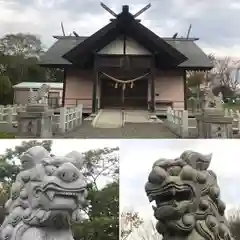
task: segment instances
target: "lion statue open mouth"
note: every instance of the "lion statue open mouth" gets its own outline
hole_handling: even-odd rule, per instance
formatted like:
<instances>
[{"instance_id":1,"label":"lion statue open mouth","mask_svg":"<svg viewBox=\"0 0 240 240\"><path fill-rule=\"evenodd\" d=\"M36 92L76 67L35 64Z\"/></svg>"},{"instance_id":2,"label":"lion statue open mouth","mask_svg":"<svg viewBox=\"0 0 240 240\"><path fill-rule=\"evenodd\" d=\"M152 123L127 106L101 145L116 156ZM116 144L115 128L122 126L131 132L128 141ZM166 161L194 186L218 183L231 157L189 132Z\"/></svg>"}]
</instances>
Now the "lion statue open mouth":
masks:
<instances>
[{"instance_id":1,"label":"lion statue open mouth","mask_svg":"<svg viewBox=\"0 0 240 240\"><path fill-rule=\"evenodd\" d=\"M41 146L36 146L28 150L21 158L22 170L17 176L16 180L11 189L11 196L5 206L8 214L5 219L0 229L0 239L9 240L27 240L32 239L45 240L56 239L73 240L70 225L71 220L77 222L82 220L82 214L81 210L86 203L87 191L87 182L81 171L84 160L81 154L76 152L72 152L63 157L50 156L49 152Z\"/></svg>"},{"instance_id":2,"label":"lion statue open mouth","mask_svg":"<svg viewBox=\"0 0 240 240\"><path fill-rule=\"evenodd\" d=\"M203 155L199 153L191 151L186 151L177 159L160 159L154 163L146 184L145 189L150 202L156 202L153 208L155 217L158 221L156 227L157 231L167 240L205 240L230 240L232 239L227 222L224 216L225 205L220 198L220 190L217 181L217 177L213 171L207 170L211 161L211 155Z\"/></svg>"}]
</instances>

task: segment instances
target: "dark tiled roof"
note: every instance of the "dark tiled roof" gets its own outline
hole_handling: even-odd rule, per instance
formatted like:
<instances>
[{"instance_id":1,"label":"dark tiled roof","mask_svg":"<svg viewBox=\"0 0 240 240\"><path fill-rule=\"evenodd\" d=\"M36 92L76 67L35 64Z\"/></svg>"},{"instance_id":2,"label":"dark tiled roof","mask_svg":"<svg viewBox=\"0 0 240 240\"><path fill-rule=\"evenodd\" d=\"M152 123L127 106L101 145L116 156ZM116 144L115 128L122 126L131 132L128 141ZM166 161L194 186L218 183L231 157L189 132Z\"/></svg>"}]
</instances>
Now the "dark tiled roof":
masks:
<instances>
[{"instance_id":1,"label":"dark tiled roof","mask_svg":"<svg viewBox=\"0 0 240 240\"><path fill-rule=\"evenodd\" d=\"M190 67L194 68L195 67L210 68L213 66L208 58L208 57L196 43L192 40L180 40L168 39L170 40L165 39L165 41L172 45L174 47L188 58L189 59L179 65L181 67Z\"/></svg>"},{"instance_id":2,"label":"dark tiled roof","mask_svg":"<svg viewBox=\"0 0 240 240\"><path fill-rule=\"evenodd\" d=\"M136 20L132 14L128 11L128 7L126 5L120 14L117 15L116 19L115 19L105 26L97 31L88 38L83 42L65 54L63 57L74 64L76 63L83 66L90 62L92 58L92 54L93 50L98 51L117 38L118 36L123 34L133 39L148 50L155 55L157 60L158 64L164 67L177 66L181 63L187 60L187 57L180 52L165 41L145 26Z\"/></svg>"},{"instance_id":3,"label":"dark tiled roof","mask_svg":"<svg viewBox=\"0 0 240 240\"><path fill-rule=\"evenodd\" d=\"M57 40L48 50L41 58L40 63L42 65L66 65L70 65L73 63L71 63L64 58L62 57L65 53L69 51L77 45L86 39L88 37L78 37L68 36L64 37L58 36L54 36Z\"/></svg>"},{"instance_id":4,"label":"dark tiled roof","mask_svg":"<svg viewBox=\"0 0 240 240\"><path fill-rule=\"evenodd\" d=\"M212 65L207 56L197 45L195 42L196 39L192 39L176 38L177 39L169 38L163 38L164 40L188 58L189 59L179 65L181 67L192 68L196 67L197 68L211 68ZM69 52L72 48L76 47L79 43L83 42L88 37L62 36L54 36L57 40L41 58L41 65L71 65L71 63L62 57L65 53Z\"/></svg>"}]
</instances>

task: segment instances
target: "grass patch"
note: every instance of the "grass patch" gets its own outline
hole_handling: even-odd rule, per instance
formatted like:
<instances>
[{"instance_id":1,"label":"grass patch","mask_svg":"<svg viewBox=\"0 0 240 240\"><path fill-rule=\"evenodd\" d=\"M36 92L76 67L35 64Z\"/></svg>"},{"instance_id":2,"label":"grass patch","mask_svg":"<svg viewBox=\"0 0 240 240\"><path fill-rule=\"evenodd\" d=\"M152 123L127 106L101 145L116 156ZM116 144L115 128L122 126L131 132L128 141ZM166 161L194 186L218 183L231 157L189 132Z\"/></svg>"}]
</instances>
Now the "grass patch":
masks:
<instances>
[{"instance_id":1,"label":"grass patch","mask_svg":"<svg viewBox=\"0 0 240 240\"><path fill-rule=\"evenodd\" d=\"M15 138L15 135L12 133L0 132L0 139L11 139Z\"/></svg>"}]
</instances>

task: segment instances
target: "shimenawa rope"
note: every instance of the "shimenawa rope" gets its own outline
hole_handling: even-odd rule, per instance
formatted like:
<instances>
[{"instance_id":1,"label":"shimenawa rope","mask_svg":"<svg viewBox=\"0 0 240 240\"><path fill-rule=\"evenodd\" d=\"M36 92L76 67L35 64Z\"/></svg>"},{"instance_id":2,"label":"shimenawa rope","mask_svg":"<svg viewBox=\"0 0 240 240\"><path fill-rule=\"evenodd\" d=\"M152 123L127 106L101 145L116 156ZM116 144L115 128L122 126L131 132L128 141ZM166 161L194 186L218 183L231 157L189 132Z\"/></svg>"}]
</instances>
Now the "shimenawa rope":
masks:
<instances>
[{"instance_id":1,"label":"shimenawa rope","mask_svg":"<svg viewBox=\"0 0 240 240\"><path fill-rule=\"evenodd\" d=\"M122 84L122 88L124 89L126 88L126 84L131 84L130 87L133 88L133 85L135 81L143 79L145 77L151 73L149 72L143 75L136 78L135 78L128 80L124 80L118 79L103 72L101 72L103 75L112 80L115 81L115 88L119 87L118 86L118 84Z\"/></svg>"}]
</instances>

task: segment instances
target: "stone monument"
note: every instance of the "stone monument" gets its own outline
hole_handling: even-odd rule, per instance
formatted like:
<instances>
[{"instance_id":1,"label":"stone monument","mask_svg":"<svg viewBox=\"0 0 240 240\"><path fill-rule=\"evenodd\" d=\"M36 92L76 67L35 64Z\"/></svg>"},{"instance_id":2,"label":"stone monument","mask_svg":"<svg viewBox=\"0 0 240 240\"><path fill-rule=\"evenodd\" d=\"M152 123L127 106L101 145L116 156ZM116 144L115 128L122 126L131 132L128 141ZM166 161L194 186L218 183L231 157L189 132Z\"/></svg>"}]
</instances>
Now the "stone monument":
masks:
<instances>
[{"instance_id":1,"label":"stone monument","mask_svg":"<svg viewBox=\"0 0 240 240\"><path fill-rule=\"evenodd\" d=\"M164 240L233 240L225 217L224 216L225 206L224 202L220 199L220 190L217 181L217 176L212 170L208 170L211 160L212 155L203 155L199 153L191 151L185 151L178 159L160 159L154 163L151 173L149 174L148 181L145 186L145 190L150 202L154 201L156 205L153 208L155 217L158 221L156 227L157 231L162 234Z\"/></svg>"},{"instance_id":2,"label":"stone monument","mask_svg":"<svg viewBox=\"0 0 240 240\"><path fill-rule=\"evenodd\" d=\"M87 193L86 184L86 180L81 171L84 160L81 154L76 152L72 152L63 157L50 156L49 152L42 147L38 146L30 149L21 157L22 171L18 174L15 182L12 186L10 199L6 202L5 206L8 214L5 219L0 229L0 240L74 240L72 234L70 226L70 220L77 222L82 220L82 214L81 210L86 202Z\"/></svg>"},{"instance_id":3,"label":"stone monument","mask_svg":"<svg viewBox=\"0 0 240 240\"><path fill-rule=\"evenodd\" d=\"M200 138L232 138L233 133L232 126L233 122L233 118L229 116L225 116L224 110L223 107L223 97L221 93L220 92L219 96L215 96L210 88L206 89L205 88L203 99L201 104L201 108L200 112L196 113L195 115L197 122L197 137Z\"/></svg>"},{"instance_id":4,"label":"stone monument","mask_svg":"<svg viewBox=\"0 0 240 240\"><path fill-rule=\"evenodd\" d=\"M47 97L50 88L47 84L43 84L38 91L34 92L31 90L30 92L29 101L26 108L26 111L22 111L18 113L18 133L20 137L32 137L47 138L52 137L52 121L53 111L48 108Z\"/></svg>"}]
</instances>

